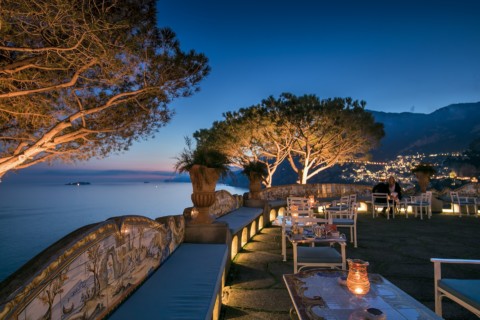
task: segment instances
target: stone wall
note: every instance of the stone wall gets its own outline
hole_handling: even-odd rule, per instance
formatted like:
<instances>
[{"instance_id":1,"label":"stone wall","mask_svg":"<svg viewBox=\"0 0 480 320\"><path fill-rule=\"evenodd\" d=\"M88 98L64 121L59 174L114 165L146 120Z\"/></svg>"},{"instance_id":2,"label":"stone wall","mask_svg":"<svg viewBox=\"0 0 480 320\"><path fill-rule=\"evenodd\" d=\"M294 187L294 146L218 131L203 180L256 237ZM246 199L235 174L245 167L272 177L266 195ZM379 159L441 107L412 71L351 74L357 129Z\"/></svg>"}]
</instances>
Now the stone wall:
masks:
<instances>
[{"instance_id":1,"label":"stone wall","mask_svg":"<svg viewBox=\"0 0 480 320\"><path fill-rule=\"evenodd\" d=\"M283 200L290 196L307 196L313 195L317 198L337 198L343 195L356 193L359 198L366 198L371 196L371 192L372 186L368 185L344 184L292 184L288 185L277 186L266 189L263 189L260 193L260 199L265 200Z\"/></svg>"}]
</instances>

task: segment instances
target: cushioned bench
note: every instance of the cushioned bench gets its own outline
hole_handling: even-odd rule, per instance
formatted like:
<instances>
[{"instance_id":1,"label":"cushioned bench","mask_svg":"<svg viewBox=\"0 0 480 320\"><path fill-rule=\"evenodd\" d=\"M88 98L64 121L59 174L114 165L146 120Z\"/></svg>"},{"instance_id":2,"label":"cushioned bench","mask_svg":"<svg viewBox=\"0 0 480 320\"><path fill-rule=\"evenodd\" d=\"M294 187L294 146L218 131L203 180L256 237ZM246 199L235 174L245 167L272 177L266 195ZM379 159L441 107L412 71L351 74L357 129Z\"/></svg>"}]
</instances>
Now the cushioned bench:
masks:
<instances>
[{"instance_id":1,"label":"cushioned bench","mask_svg":"<svg viewBox=\"0 0 480 320\"><path fill-rule=\"evenodd\" d=\"M227 223L231 231L232 235L234 235L242 231L243 228L247 226L253 221L263 214L263 208L249 207L241 207L231 212L216 219L218 221Z\"/></svg>"},{"instance_id":2,"label":"cushioned bench","mask_svg":"<svg viewBox=\"0 0 480 320\"><path fill-rule=\"evenodd\" d=\"M287 203L287 201L283 199L284 200L280 199L276 200L267 200L269 207L274 208L282 207L286 207Z\"/></svg>"},{"instance_id":3,"label":"cushioned bench","mask_svg":"<svg viewBox=\"0 0 480 320\"><path fill-rule=\"evenodd\" d=\"M141 317L147 319L212 319L216 299L220 299L223 277L228 255L228 246L224 244L211 244L183 243L170 256L166 262L162 265L133 294L110 315L108 319L137 319Z\"/></svg>"},{"instance_id":4,"label":"cushioned bench","mask_svg":"<svg viewBox=\"0 0 480 320\"><path fill-rule=\"evenodd\" d=\"M432 258L431 260L434 265L435 304L435 312L440 316L442 316L442 298L447 297L464 307L473 313L478 317L480 317L480 279L464 279L442 278L441 271L441 264L473 264L480 265L480 260L450 259L446 259Z\"/></svg>"}]
</instances>

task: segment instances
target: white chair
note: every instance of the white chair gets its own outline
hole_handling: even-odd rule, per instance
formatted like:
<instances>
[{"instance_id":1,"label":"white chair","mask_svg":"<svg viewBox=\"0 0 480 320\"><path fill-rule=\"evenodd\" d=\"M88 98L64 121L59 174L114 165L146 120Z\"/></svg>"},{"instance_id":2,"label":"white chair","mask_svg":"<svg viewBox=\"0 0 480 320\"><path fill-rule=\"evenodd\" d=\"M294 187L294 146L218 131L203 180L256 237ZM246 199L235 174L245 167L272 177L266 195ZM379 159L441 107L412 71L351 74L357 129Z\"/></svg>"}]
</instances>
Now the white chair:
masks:
<instances>
[{"instance_id":1,"label":"white chair","mask_svg":"<svg viewBox=\"0 0 480 320\"><path fill-rule=\"evenodd\" d=\"M412 198L415 198L412 196L405 196L401 199L403 200L400 200L398 208L399 208L399 214L403 210L407 219L408 219L408 207L414 202Z\"/></svg>"},{"instance_id":2,"label":"white chair","mask_svg":"<svg viewBox=\"0 0 480 320\"><path fill-rule=\"evenodd\" d=\"M306 267L318 267L339 268L346 271L346 257L345 248L346 244L344 242L339 244L341 248L341 253L331 246L313 247L298 246L295 244L293 245L294 257L294 273L298 272L302 269Z\"/></svg>"},{"instance_id":3,"label":"white chair","mask_svg":"<svg viewBox=\"0 0 480 320\"><path fill-rule=\"evenodd\" d=\"M385 211L387 215L387 219L389 219L390 213L390 202L388 198L388 194L386 193L372 193L372 212L373 218L377 217L378 215L378 211L376 210L380 209L385 210ZM394 214L393 212L393 216L394 218Z\"/></svg>"},{"instance_id":4,"label":"white chair","mask_svg":"<svg viewBox=\"0 0 480 320\"><path fill-rule=\"evenodd\" d=\"M336 213L341 214L345 216L349 215L350 209L352 205L352 204L356 202L357 195L356 194L352 194L350 195L342 196L339 200L335 200L330 204L332 205L328 206L324 209L326 216L331 213Z\"/></svg>"},{"instance_id":5,"label":"white chair","mask_svg":"<svg viewBox=\"0 0 480 320\"><path fill-rule=\"evenodd\" d=\"M294 273L298 272L304 268L309 267L339 268L346 271L346 242L332 239L326 239L320 243L329 245L327 246L314 246L320 242L312 242L311 241L310 246L299 246L296 242L292 242L293 251ZM312 225L320 223L327 223L332 224L331 219L309 218L292 218L292 223L297 223L300 225ZM340 247L340 252L333 248L333 244L338 244Z\"/></svg>"},{"instance_id":6,"label":"white chair","mask_svg":"<svg viewBox=\"0 0 480 320\"><path fill-rule=\"evenodd\" d=\"M415 215L416 218L418 214L419 211L420 213L420 219L423 220L423 212L424 208L427 215L428 219L430 219L432 214L431 207L432 192L430 191L425 192L427 193L423 193L419 196L416 196L412 197L412 201L410 204Z\"/></svg>"},{"instance_id":7,"label":"white chair","mask_svg":"<svg viewBox=\"0 0 480 320\"><path fill-rule=\"evenodd\" d=\"M292 216L304 216L313 217L313 210L310 205L309 198L304 197L290 196L288 197L287 198L287 215Z\"/></svg>"},{"instance_id":8,"label":"white chair","mask_svg":"<svg viewBox=\"0 0 480 320\"><path fill-rule=\"evenodd\" d=\"M330 220L324 219L305 216L303 217L294 217L288 216L290 217L285 217L282 221L282 251L283 261L286 261L286 234L287 228L290 228L293 224L297 223L300 226L309 226L309 225L330 223L331 225L332 221Z\"/></svg>"},{"instance_id":9,"label":"white chair","mask_svg":"<svg viewBox=\"0 0 480 320\"><path fill-rule=\"evenodd\" d=\"M431 260L434 266L434 283L435 305L435 313L441 317L442 317L442 301L443 297L447 297L473 313L478 317L480 317L480 279L466 279L442 278L441 268L442 264L454 264L458 265L465 264L471 264L480 265L480 260L450 259L432 258Z\"/></svg>"},{"instance_id":10,"label":"white chair","mask_svg":"<svg viewBox=\"0 0 480 320\"><path fill-rule=\"evenodd\" d=\"M329 212L328 219L339 228L344 228L348 227L350 230L350 242L354 243L354 247L357 248L357 215L358 207L356 202L353 202L350 207L346 216L343 212L337 213L339 212Z\"/></svg>"},{"instance_id":11,"label":"white chair","mask_svg":"<svg viewBox=\"0 0 480 320\"><path fill-rule=\"evenodd\" d=\"M469 212L469 207L473 207L474 211L474 213L478 218L478 211L477 202L475 197L471 197L461 196L456 192L450 192L453 213L455 213L455 207L458 206L459 213L459 217L462 217L462 206L466 208L467 214L468 216Z\"/></svg>"}]
</instances>

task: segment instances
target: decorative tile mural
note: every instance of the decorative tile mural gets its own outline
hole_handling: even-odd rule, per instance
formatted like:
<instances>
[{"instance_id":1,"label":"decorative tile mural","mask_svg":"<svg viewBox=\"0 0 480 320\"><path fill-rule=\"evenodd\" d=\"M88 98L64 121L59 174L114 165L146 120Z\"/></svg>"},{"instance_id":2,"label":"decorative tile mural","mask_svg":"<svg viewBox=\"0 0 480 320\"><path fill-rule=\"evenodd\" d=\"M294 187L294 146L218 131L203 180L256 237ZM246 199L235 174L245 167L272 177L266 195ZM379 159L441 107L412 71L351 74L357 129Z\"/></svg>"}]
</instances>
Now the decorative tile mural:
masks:
<instances>
[{"instance_id":1,"label":"decorative tile mural","mask_svg":"<svg viewBox=\"0 0 480 320\"><path fill-rule=\"evenodd\" d=\"M228 191L224 190L220 190L215 192L215 196L216 198L215 202L209 209L210 214L214 214L217 218L218 217L222 216L232 211L237 209L243 205L243 196L239 195L231 195Z\"/></svg>"},{"instance_id":2,"label":"decorative tile mural","mask_svg":"<svg viewBox=\"0 0 480 320\"><path fill-rule=\"evenodd\" d=\"M185 222L182 216L172 216L163 218L160 222L139 216L125 216L110 219L95 225L80 235L73 233L71 241L55 254L53 261L43 266L42 270L36 273L35 277L16 290L0 308L0 319L95 319L103 317L120 303L157 268L177 247L184 239Z\"/></svg>"}]
</instances>

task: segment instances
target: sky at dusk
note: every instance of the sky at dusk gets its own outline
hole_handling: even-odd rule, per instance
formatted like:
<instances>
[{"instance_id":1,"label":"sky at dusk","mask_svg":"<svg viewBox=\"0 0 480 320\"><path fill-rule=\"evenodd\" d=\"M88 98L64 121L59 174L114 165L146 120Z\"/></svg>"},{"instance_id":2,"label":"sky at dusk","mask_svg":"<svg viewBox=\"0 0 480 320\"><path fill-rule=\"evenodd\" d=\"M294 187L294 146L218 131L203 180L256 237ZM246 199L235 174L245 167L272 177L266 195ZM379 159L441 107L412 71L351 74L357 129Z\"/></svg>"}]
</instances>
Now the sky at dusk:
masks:
<instances>
[{"instance_id":1,"label":"sky at dusk","mask_svg":"<svg viewBox=\"0 0 480 320\"><path fill-rule=\"evenodd\" d=\"M199 129L210 127L213 121L221 119L224 112L256 104L271 95L277 96L283 92L290 92L297 95L314 94L321 98L350 97L367 102L367 109L379 111L429 113L453 103L480 101L480 0L427 1L400 1L240 0L159 0L158 5L158 26L172 28L177 35L183 50L193 50L204 53L208 57L212 72L200 83L201 91L191 97L178 99L170 105L177 111L171 122L151 140L134 144L127 153L69 166L55 165L48 170L73 169L168 171L173 170L174 157L184 148L184 137ZM45 169L44 165L35 170Z\"/></svg>"}]
</instances>

